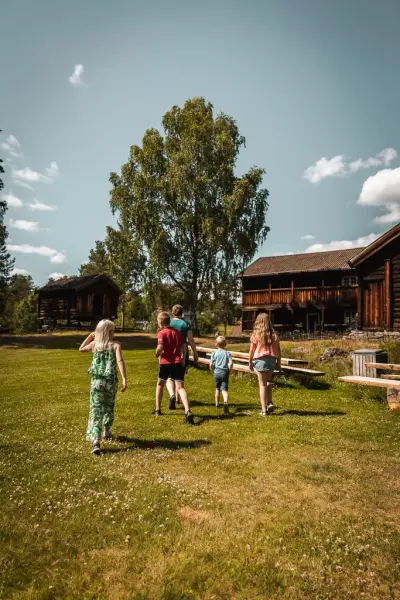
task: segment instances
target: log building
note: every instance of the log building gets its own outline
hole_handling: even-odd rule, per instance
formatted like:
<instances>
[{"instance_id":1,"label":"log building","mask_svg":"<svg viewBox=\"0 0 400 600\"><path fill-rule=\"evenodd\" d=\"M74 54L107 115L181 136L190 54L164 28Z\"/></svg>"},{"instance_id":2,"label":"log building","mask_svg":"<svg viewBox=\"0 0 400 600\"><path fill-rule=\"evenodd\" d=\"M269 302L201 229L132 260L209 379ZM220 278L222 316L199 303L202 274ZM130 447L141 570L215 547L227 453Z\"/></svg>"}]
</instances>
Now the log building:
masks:
<instances>
[{"instance_id":1,"label":"log building","mask_svg":"<svg viewBox=\"0 0 400 600\"><path fill-rule=\"evenodd\" d=\"M400 330L400 222L350 260L350 265L354 268L358 278L359 284L358 304L359 326L363 329L373 329Z\"/></svg>"},{"instance_id":2,"label":"log building","mask_svg":"<svg viewBox=\"0 0 400 600\"><path fill-rule=\"evenodd\" d=\"M303 331L312 332L323 329L339 330L356 326L358 278L354 268L348 262L361 253L362 248L354 249L259 258L242 272L242 311L242 331L250 331L258 313L262 311L268 312L276 329L294 329L300 326Z\"/></svg>"},{"instance_id":3,"label":"log building","mask_svg":"<svg viewBox=\"0 0 400 600\"><path fill-rule=\"evenodd\" d=\"M117 319L118 300L121 293L118 287L108 275L92 275L94 276L67 277L49 282L38 290L38 316L42 323L49 321L56 325L60 320L69 325L76 322L79 326L81 322L93 324L104 318Z\"/></svg>"}]
</instances>

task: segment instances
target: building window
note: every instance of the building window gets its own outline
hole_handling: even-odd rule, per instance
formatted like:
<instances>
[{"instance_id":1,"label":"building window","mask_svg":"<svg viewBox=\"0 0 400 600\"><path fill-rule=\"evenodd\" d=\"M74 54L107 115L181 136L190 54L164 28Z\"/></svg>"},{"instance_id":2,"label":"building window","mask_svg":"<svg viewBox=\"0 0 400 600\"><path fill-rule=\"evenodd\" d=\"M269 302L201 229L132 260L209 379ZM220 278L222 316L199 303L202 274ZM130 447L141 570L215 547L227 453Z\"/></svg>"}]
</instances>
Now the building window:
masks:
<instances>
[{"instance_id":1,"label":"building window","mask_svg":"<svg viewBox=\"0 0 400 600\"><path fill-rule=\"evenodd\" d=\"M357 276L353 275L349 276L346 276L342 278L342 285L345 286L351 286L356 285L358 284L358 280Z\"/></svg>"},{"instance_id":2,"label":"building window","mask_svg":"<svg viewBox=\"0 0 400 600\"><path fill-rule=\"evenodd\" d=\"M347 326L351 327L355 327L356 325L357 315L356 311L348 310L349 311L344 311L344 324Z\"/></svg>"}]
</instances>

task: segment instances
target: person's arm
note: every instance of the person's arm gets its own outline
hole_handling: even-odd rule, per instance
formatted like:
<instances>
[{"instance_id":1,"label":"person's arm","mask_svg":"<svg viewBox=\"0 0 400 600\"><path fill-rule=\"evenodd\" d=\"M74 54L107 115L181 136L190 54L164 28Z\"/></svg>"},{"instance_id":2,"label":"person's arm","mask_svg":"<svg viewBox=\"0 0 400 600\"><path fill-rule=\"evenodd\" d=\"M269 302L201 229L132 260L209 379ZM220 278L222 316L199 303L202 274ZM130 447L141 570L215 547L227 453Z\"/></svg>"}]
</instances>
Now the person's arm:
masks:
<instances>
[{"instance_id":1,"label":"person's arm","mask_svg":"<svg viewBox=\"0 0 400 600\"><path fill-rule=\"evenodd\" d=\"M253 359L256 347L256 343L255 345L253 342L251 342L249 354L249 368L252 372L254 370L253 363Z\"/></svg>"},{"instance_id":2,"label":"person's arm","mask_svg":"<svg viewBox=\"0 0 400 600\"><path fill-rule=\"evenodd\" d=\"M193 353L193 357L194 363L197 363L198 361L198 356L196 344L194 339L192 331L189 329L187 333L187 339L188 343L192 349Z\"/></svg>"},{"instance_id":3,"label":"person's arm","mask_svg":"<svg viewBox=\"0 0 400 600\"><path fill-rule=\"evenodd\" d=\"M164 350L163 341L163 337L159 332L157 343L158 343L155 354L156 358L159 358L162 354Z\"/></svg>"},{"instance_id":4,"label":"person's arm","mask_svg":"<svg viewBox=\"0 0 400 600\"><path fill-rule=\"evenodd\" d=\"M213 372L214 364L214 351L211 355L209 363L209 367L212 372Z\"/></svg>"},{"instance_id":5,"label":"person's arm","mask_svg":"<svg viewBox=\"0 0 400 600\"><path fill-rule=\"evenodd\" d=\"M273 346L274 354L275 355L277 359L277 363L276 366L277 370L281 370L281 351L279 339L277 339L273 342Z\"/></svg>"},{"instance_id":6,"label":"person's arm","mask_svg":"<svg viewBox=\"0 0 400 600\"><path fill-rule=\"evenodd\" d=\"M82 343L79 348L80 353L81 352L87 352L92 350L93 346L93 341L95 337L95 332L91 332Z\"/></svg>"},{"instance_id":7,"label":"person's arm","mask_svg":"<svg viewBox=\"0 0 400 600\"><path fill-rule=\"evenodd\" d=\"M122 380L122 383L121 392L124 392L127 388L127 384L125 366L124 360L123 358L120 344L114 344L115 351L118 368L120 372Z\"/></svg>"}]
</instances>

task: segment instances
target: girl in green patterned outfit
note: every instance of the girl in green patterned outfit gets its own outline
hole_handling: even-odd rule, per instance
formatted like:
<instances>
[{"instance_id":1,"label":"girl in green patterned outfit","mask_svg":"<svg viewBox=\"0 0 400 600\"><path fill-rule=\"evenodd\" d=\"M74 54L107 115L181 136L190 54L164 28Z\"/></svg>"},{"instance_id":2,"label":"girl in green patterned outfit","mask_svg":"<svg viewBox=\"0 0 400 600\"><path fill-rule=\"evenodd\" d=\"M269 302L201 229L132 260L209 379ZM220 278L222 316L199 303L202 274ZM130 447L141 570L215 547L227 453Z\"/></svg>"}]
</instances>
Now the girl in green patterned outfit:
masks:
<instances>
[{"instance_id":1,"label":"girl in green patterned outfit","mask_svg":"<svg viewBox=\"0 0 400 600\"><path fill-rule=\"evenodd\" d=\"M92 454L100 454L100 441L104 425L104 439L111 439L111 428L114 418L114 408L118 382L117 364L121 375L122 381L121 393L125 391L127 386L124 364L120 344L113 342L115 327L111 321L105 319L99 322L94 333L89 334L78 350L84 352L93 351L93 357L91 366L88 372L92 375L90 391L90 405L89 418L86 439L92 442Z\"/></svg>"}]
</instances>

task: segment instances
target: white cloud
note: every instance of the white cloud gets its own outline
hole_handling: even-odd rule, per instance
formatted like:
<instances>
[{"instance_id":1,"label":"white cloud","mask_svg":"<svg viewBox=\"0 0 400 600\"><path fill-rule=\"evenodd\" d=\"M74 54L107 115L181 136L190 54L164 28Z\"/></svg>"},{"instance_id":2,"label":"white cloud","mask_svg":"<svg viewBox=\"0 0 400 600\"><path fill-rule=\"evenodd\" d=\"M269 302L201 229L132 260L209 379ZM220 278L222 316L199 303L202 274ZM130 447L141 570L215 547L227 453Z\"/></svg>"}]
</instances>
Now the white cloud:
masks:
<instances>
[{"instance_id":1,"label":"white cloud","mask_svg":"<svg viewBox=\"0 0 400 600\"><path fill-rule=\"evenodd\" d=\"M51 257L50 262L54 264L62 264L66 262L67 262L67 258L64 252L58 252L53 256Z\"/></svg>"},{"instance_id":2,"label":"white cloud","mask_svg":"<svg viewBox=\"0 0 400 600\"><path fill-rule=\"evenodd\" d=\"M341 176L345 176L345 164L343 155L338 155L330 159L323 157L314 164L306 169L303 175L304 178L315 184L320 182L324 178L336 175Z\"/></svg>"},{"instance_id":3,"label":"white cloud","mask_svg":"<svg viewBox=\"0 0 400 600\"><path fill-rule=\"evenodd\" d=\"M382 207L386 210L386 214L375 218L375 223L388 224L395 223L400 221L400 167L392 169L385 169L380 171L373 176L369 177L364 183L358 201L359 204L365 206Z\"/></svg>"},{"instance_id":4,"label":"white cloud","mask_svg":"<svg viewBox=\"0 0 400 600\"><path fill-rule=\"evenodd\" d=\"M76 64L74 68L73 74L69 77L69 81L72 85L77 86L81 86L84 84L83 79L84 66L81 64Z\"/></svg>"},{"instance_id":5,"label":"white cloud","mask_svg":"<svg viewBox=\"0 0 400 600\"><path fill-rule=\"evenodd\" d=\"M397 157L397 151L393 148L386 148L373 157L370 157L364 160L360 158L346 163L344 155L338 155L330 159L324 157L320 159L313 165L305 170L303 176L306 179L315 184L328 177L337 176L346 176L357 172L364 169L381 166L389 166L392 161Z\"/></svg>"},{"instance_id":6,"label":"white cloud","mask_svg":"<svg viewBox=\"0 0 400 600\"><path fill-rule=\"evenodd\" d=\"M57 177L59 174L59 168L56 162L54 161L53 160L50 164L50 167L45 168L46 173L48 177L53 178Z\"/></svg>"},{"instance_id":7,"label":"white cloud","mask_svg":"<svg viewBox=\"0 0 400 600\"><path fill-rule=\"evenodd\" d=\"M47 277L50 279L57 280L62 278L67 276L66 275L65 273L53 272Z\"/></svg>"},{"instance_id":8,"label":"white cloud","mask_svg":"<svg viewBox=\"0 0 400 600\"><path fill-rule=\"evenodd\" d=\"M28 271L24 269L19 268L15 268L11 271L11 275L22 275L27 276L32 274Z\"/></svg>"},{"instance_id":9,"label":"white cloud","mask_svg":"<svg viewBox=\"0 0 400 600\"><path fill-rule=\"evenodd\" d=\"M32 191L35 191L34 188L30 185L24 182L14 179L14 183L18 186L23 187Z\"/></svg>"},{"instance_id":10,"label":"white cloud","mask_svg":"<svg viewBox=\"0 0 400 600\"><path fill-rule=\"evenodd\" d=\"M316 239L315 236L308 234L303 236L300 238L303 240L314 240Z\"/></svg>"},{"instance_id":11,"label":"white cloud","mask_svg":"<svg viewBox=\"0 0 400 600\"><path fill-rule=\"evenodd\" d=\"M22 169L17 170L13 170L13 176L15 181L32 182L49 183L53 181L53 179L57 177L59 173L59 169L57 163L53 161L50 163L50 167L45 168L46 174L41 173L33 170L29 167L25 167Z\"/></svg>"},{"instance_id":12,"label":"white cloud","mask_svg":"<svg viewBox=\"0 0 400 600\"><path fill-rule=\"evenodd\" d=\"M1 143L1 147L10 157L14 158L18 158L22 156L22 155L19 150L20 150L20 144L16 137L15 136L11 135L7 137L5 141Z\"/></svg>"},{"instance_id":13,"label":"white cloud","mask_svg":"<svg viewBox=\"0 0 400 600\"><path fill-rule=\"evenodd\" d=\"M19 208L23 206L23 202L17 197L15 196L11 193L7 194L2 195L2 199L7 203L8 207Z\"/></svg>"},{"instance_id":14,"label":"white cloud","mask_svg":"<svg viewBox=\"0 0 400 600\"><path fill-rule=\"evenodd\" d=\"M366 247L378 238L381 234L375 234L373 233L366 236L359 237L355 240L343 240L333 241L328 243L322 244L320 243L309 246L305 251L307 253L321 252L325 251L336 250L341 250L355 248L359 248Z\"/></svg>"},{"instance_id":15,"label":"white cloud","mask_svg":"<svg viewBox=\"0 0 400 600\"><path fill-rule=\"evenodd\" d=\"M10 227L17 229L26 231L31 232L38 232L39 230L38 225L39 227L39 223L34 221L20 220L16 220L10 219L9 221Z\"/></svg>"},{"instance_id":16,"label":"white cloud","mask_svg":"<svg viewBox=\"0 0 400 600\"><path fill-rule=\"evenodd\" d=\"M54 264L61 264L67 262L67 258L64 252L61 252L55 249L45 246L33 246L29 244L23 244L19 245L13 244L7 244L7 249L11 252L25 254L35 254L51 258L50 259L50 262Z\"/></svg>"},{"instance_id":17,"label":"white cloud","mask_svg":"<svg viewBox=\"0 0 400 600\"><path fill-rule=\"evenodd\" d=\"M34 198L34 202L26 204L31 210L36 211L54 211L58 208L54 205L49 205L39 202L35 199Z\"/></svg>"}]
</instances>

